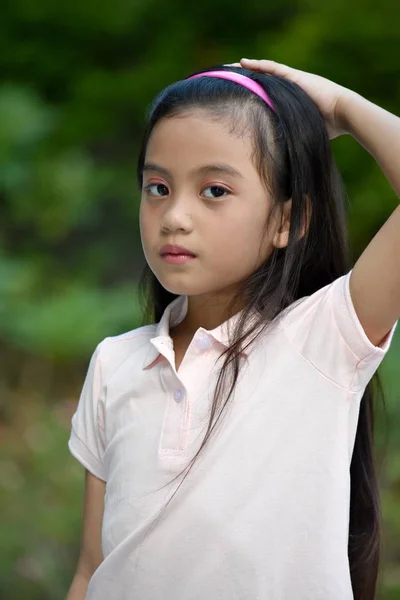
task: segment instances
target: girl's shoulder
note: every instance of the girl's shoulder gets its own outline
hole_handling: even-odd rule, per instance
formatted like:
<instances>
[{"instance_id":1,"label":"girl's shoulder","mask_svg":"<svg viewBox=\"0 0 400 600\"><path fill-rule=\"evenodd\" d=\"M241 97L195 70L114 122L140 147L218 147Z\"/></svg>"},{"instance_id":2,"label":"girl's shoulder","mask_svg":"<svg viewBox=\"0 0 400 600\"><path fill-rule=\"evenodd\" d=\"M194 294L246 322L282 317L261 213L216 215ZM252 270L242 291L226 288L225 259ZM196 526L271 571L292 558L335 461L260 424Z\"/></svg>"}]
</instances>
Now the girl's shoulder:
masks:
<instances>
[{"instance_id":1,"label":"girl's shoulder","mask_svg":"<svg viewBox=\"0 0 400 600\"><path fill-rule=\"evenodd\" d=\"M156 333L157 324L150 324L113 336L108 336L101 341L96 348L94 354L99 362L104 375L112 373L117 368L124 362L130 358L141 355L143 351L147 352L150 340Z\"/></svg>"},{"instance_id":2,"label":"girl's shoulder","mask_svg":"<svg viewBox=\"0 0 400 600\"><path fill-rule=\"evenodd\" d=\"M290 306L280 321L283 329L298 353L327 377L345 388L361 389L367 384L388 350L395 330L395 326L379 346L374 346L368 338L357 316L351 295L349 283L351 271L308 296L299 299Z\"/></svg>"}]
</instances>

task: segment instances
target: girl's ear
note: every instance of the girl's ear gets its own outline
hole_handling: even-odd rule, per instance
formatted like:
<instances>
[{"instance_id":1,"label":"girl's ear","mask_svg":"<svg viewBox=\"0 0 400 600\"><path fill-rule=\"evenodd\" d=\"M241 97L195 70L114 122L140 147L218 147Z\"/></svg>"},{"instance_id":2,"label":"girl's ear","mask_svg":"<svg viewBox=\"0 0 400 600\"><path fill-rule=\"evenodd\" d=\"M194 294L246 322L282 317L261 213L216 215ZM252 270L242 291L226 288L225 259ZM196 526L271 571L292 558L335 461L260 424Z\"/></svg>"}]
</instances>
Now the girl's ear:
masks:
<instances>
[{"instance_id":1,"label":"girl's ear","mask_svg":"<svg viewBox=\"0 0 400 600\"><path fill-rule=\"evenodd\" d=\"M278 224L273 237L273 245L277 248L283 248L288 245L290 225L291 214L292 200L290 199L284 203L282 208L280 218L280 224Z\"/></svg>"},{"instance_id":2,"label":"girl's ear","mask_svg":"<svg viewBox=\"0 0 400 600\"><path fill-rule=\"evenodd\" d=\"M284 203L282 211L281 222L274 234L273 243L276 248L283 248L288 245L291 216L292 200L290 199ZM306 198L306 212L302 229L299 238L300 240L308 230L310 224L312 208L311 207L311 201L308 195Z\"/></svg>"}]
</instances>

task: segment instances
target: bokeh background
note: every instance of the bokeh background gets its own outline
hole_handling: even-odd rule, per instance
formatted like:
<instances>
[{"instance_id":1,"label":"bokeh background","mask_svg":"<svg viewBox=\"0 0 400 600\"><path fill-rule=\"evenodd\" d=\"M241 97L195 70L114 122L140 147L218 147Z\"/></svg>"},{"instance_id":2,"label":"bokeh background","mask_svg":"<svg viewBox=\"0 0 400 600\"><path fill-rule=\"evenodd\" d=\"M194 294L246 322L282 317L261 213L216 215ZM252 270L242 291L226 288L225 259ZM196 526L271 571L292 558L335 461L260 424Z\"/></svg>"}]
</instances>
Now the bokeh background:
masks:
<instances>
[{"instance_id":1,"label":"bokeh background","mask_svg":"<svg viewBox=\"0 0 400 600\"><path fill-rule=\"evenodd\" d=\"M141 312L137 297L137 281L144 260L140 244L137 216L139 198L135 177L137 151L147 105L162 87L200 68L221 62L234 62L243 56L269 58L325 76L353 89L395 114L400 106L400 42L398 1L298 0L261 1L207 0L192 3L182 0L115 0L106 3L95 0L2 0L0 23L0 368L0 598L58 600L64 598L72 578L79 552L84 471L68 452L69 427L92 351L100 340L141 325ZM400 599L400 331L380 370L386 389L386 412L379 410L376 447L383 458L381 479L384 521L384 574L380 598L387 600ZM348 135L331 142L349 195L349 225L355 259L397 205L397 198L371 156Z\"/></svg>"}]
</instances>

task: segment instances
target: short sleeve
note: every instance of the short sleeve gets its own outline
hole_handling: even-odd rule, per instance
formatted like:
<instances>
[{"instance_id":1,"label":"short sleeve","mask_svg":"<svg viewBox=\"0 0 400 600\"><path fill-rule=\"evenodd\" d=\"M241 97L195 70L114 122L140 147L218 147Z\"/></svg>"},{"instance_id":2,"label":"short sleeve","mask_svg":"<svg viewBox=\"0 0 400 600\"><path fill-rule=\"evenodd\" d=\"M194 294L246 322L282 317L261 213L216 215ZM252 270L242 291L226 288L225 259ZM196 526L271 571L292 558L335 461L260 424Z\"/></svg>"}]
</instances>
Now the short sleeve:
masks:
<instances>
[{"instance_id":1,"label":"short sleeve","mask_svg":"<svg viewBox=\"0 0 400 600\"><path fill-rule=\"evenodd\" d=\"M287 335L300 354L325 376L341 386L356 391L365 388L380 364L390 346L397 322L379 346L373 345L367 336L357 316L350 294L350 272L309 296L295 302L282 319L282 325Z\"/></svg>"},{"instance_id":2,"label":"short sleeve","mask_svg":"<svg viewBox=\"0 0 400 600\"><path fill-rule=\"evenodd\" d=\"M101 360L101 350L105 340L98 345L91 358L77 407L71 422L71 431L68 446L71 453L82 465L97 477L106 482L106 477L103 462L105 444L104 437L104 409L103 384Z\"/></svg>"}]
</instances>

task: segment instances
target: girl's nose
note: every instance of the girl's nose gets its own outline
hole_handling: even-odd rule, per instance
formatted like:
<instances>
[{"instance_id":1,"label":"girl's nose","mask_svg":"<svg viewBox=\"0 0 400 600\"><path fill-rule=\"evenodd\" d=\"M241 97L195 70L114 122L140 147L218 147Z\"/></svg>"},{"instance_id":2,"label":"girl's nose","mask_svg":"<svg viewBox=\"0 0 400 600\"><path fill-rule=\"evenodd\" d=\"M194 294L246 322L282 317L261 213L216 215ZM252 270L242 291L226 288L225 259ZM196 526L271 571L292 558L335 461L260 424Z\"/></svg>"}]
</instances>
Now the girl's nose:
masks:
<instances>
[{"instance_id":1,"label":"girl's nose","mask_svg":"<svg viewBox=\"0 0 400 600\"><path fill-rule=\"evenodd\" d=\"M182 230L187 232L192 230L193 226L192 218L189 209L187 200L179 199L176 199L168 203L162 217L162 229L166 231L173 231Z\"/></svg>"}]
</instances>

